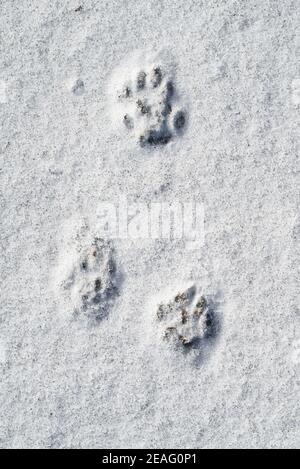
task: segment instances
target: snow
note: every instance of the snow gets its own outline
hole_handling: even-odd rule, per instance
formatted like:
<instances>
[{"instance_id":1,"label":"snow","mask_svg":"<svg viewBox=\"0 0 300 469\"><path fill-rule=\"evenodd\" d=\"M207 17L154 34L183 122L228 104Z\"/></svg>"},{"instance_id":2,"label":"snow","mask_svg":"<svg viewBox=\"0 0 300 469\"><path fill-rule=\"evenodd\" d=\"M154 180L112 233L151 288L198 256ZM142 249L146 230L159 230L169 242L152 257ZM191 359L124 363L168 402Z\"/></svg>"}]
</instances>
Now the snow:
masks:
<instances>
[{"instance_id":1,"label":"snow","mask_svg":"<svg viewBox=\"0 0 300 469\"><path fill-rule=\"evenodd\" d=\"M298 162L299 136L299 4L296 0L248 1L138 0L130 2L82 0L59 2L2 0L0 23L0 206L1 212L0 407L0 445L4 448L299 448L299 366L300 362L299 327L299 171ZM154 124L134 111L136 126L132 132L122 124L123 104L118 99L118 84L134 79L142 67L148 74L158 62L175 83L176 95L175 109L183 109L187 118L183 129L165 142L143 146L139 144L140 127L150 130ZM99 233L108 203L115 207L126 198L131 226L138 217L139 206L194 202L204 210L204 236L193 242L184 238L140 238ZM191 284L208 299L219 319L218 335L204 347L198 364L179 348L169 347L161 337L156 305L171 300ZM91 285L98 273L92 266L89 277L81 277L80 262L98 236L111 246L119 293L107 302L106 314L94 323L73 312L81 308L79 293L83 287L93 296ZM73 295L61 286L70 278L70 269L76 279ZM160 109L154 87L142 91ZM110 282L106 260L98 271Z\"/></svg>"}]
</instances>

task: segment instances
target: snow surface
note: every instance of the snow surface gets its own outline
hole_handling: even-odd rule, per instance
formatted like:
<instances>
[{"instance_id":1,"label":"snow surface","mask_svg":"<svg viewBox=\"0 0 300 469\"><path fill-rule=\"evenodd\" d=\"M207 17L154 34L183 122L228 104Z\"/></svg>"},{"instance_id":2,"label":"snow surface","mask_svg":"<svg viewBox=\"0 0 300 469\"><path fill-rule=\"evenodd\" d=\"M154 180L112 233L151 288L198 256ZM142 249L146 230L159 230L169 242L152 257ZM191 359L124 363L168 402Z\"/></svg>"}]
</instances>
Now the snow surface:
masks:
<instances>
[{"instance_id":1,"label":"snow surface","mask_svg":"<svg viewBox=\"0 0 300 469\"><path fill-rule=\"evenodd\" d=\"M300 3L296 0L237 1L233 0L134 0L73 0L61 2L46 0L1 0L0 33L0 188L1 229L0 401L0 447L105 448L294 448L299 446L299 366L300 362L299 247L299 124L300 110L299 25ZM118 292L103 319L95 324L75 318L73 299L65 300L60 281L66 281L69 267L80 273L82 226L93 241L98 235L101 202L117 203L122 196L132 203L191 201L204 205L205 240L188 250L186 240L144 240L112 239L113 257L118 276ZM174 70L176 89L188 118L183 132L167 143L144 148L137 143L135 135L114 120L119 114L118 102L113 102L111 92L118 92L115 77L126 81L141 66L138 60L132 68L128 64L132 57L147 57L151 54L166 55ZM188 355L166 346L160 338L155 305L178 294L187 284L195 285L212 303L220 321L217 335L196 365ZM80 288L86 285L80 276Z\"/></svg>"}]
</instances>

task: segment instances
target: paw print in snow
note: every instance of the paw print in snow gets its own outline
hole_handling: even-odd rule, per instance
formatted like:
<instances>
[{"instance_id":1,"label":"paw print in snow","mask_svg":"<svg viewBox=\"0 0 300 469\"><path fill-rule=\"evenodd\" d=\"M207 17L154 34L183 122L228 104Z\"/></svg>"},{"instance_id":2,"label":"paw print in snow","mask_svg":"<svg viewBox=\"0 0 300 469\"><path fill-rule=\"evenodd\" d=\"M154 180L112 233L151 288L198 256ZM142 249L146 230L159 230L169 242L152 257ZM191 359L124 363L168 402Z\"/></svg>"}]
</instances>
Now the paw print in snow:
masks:
<instances>
[{"instance_id":1,"label":"paw print in snow","mask_svg":"<svg viewBox=\"0 0 300 469\"><path fill-rule=\"evenodd\" d=\"M200 345L200 343L214 335L216 327L214 315L208 304L206 298L202 295L196 296L196 288L193 286L182 292L177 294L171 301L166 304L162 303L158 306L157 313L157 318L162 330L161 335L163 339L177 347L179 346L187 349Z\"/></svg>"},{"instance_id":2,"label":"paw print in snow","mask_svg":"<svg viewBox=\"0 0 300 469\"><path fill-rule=\"evenodd\" d=\"M148 66L135 70L135 76L131 79L124 83L123 87L118 93L118 101L124 112L122 116L123 123L128 130L134 133L141 146L151 146L167 144L175 134L179 135L184 129L186 122L186 115L184 111L178 108L177 104L178 100L175 89L174 83L170 75L160 65Z\"/></svg>"},{"instance_id":3,"label":"paw print in snow","mask_svg":"<svg viewBox=\"0 0 300 469\"><path fill-rule=\"evenodd\" d=\"M116 270L114 261L112 257L112 248L110 243L99 238L95 238L91 246L84 249L80 254L78 259L74 262L70 273L67 279L64 283L64 288L70 292L72 302L74 309L75 316L84 316L90 319L98 321L106 317L118 292Z\"/></svg>"}]
</instances>

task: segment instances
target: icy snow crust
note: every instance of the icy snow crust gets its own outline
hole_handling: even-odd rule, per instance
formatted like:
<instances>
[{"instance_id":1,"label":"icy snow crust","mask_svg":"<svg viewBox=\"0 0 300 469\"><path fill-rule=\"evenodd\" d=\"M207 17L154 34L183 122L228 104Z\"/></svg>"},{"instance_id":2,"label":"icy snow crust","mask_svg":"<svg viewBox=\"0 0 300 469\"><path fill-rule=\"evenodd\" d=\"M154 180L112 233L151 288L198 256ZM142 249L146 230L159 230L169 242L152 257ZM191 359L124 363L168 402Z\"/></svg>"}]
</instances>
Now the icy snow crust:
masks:
<instances>
[{"instance_id":1,"label":"icy snow crust","mask_svg":"<svg viewBox=\"0 0 300 469\"><path fill-rule=\"evenodd\" d=\"M97 1L2 0L0 23L0 228L1 244L0 373L0 446L6 448L242 448L299 447L299 335L300 305L296 274L299 264L299 181L298 162L300 87L297 54L299 47L299 2L294 0L238 1ZM129 203L196 202L204 206L205 244L187 246L185 239L110 239L98 233L101 202L117 203L125 195ZM130 99L119 98L119 92L131 83ZM174 93L168 94L167 84L171 80ZM174 117L182 110L184 119Z\"/></svg>"}]
</instances>

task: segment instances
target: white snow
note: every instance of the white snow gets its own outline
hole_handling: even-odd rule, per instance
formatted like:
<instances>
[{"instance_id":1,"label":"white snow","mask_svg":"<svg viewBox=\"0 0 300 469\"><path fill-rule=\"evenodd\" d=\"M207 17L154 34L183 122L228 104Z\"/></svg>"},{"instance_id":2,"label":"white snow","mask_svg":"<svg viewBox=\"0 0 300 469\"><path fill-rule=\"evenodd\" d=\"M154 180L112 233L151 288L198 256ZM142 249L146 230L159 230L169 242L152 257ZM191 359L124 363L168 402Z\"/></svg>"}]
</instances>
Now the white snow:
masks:
<instances>
[{"instance_id":1,"label":"white snow","mask_svg":"<svg viewBox=\"0 0 300 469\"><path fill-rule=\"evenodd\" d=\"M299 4L297 0L248 1L224 0L100 1L2 0L0 23L0 269L1 273L0 342L0 445L4 448L299 448L299 363L299 147ZM116 207L123 196L131 204L194 202L204 209L204 241L190 243L184 238L136 239L116 236L104 242L111 243L118 280L118 294L108 301L107 315L95 323L74 318L74 309L82 308L78 292L83 288L93 295L91 287L99 272L109 281L106 261L90 269L91 277L80 277L71 296L62 286L71 273L81 276L79 263L98 234L106 202ZM137 142L139 133L124 128L117 86L135 78L142 66L149 74L159 59L174 81L178 108L186 112L186 126L166 143L142 147ZM156 318L157 304L170 300L190 284L213 303L220 325L216 339L206 344L196 365L188 354L164 344ZM137 210L129 209L130 224L139 218ZM142 91L159 105L154 89Z\"/></svg>"}]
</instances>

